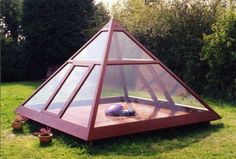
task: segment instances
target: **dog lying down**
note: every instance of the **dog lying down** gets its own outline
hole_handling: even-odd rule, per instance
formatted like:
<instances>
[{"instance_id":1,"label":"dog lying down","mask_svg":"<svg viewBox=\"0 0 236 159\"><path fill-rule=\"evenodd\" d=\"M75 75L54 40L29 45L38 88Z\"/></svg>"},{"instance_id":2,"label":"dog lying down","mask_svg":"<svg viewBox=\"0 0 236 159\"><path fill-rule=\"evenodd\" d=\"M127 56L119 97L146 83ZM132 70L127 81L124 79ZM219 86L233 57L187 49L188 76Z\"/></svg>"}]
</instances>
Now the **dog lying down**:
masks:
<instances>
[{"instance_id":1,"label":"dog lying down","mask_svg":"<svg viewBox=\"0 0 236 159\"><path fill-rule=\"evenodd\" d=\"M133 108L129 107L128 109L124 109L122 105L123 104L115 104L109 107L109 108L105 110L105 115L110 116L135 116L135 110Z\"/></svg>"}]
</instances>

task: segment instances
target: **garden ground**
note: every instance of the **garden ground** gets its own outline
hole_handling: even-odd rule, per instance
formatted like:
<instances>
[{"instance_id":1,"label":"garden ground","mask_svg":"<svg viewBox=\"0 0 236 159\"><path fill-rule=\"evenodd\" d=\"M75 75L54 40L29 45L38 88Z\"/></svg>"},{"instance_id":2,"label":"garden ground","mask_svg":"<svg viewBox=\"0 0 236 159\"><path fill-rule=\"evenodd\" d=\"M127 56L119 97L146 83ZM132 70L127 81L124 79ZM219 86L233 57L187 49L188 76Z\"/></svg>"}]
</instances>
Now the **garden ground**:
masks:
<instances>
[{"instance_id":1,"label":"garden ground","mask_svg":"<svg viewBox=\"0 0 236 159\"><path fill-rule=\"evenodd\" d=\"M218 158L223 159L230 159L236 158L236 104L234 103L220 100L216 100L205 98L205 99L213 109L221 115L222 119L217 121L211 122L211 125L200 125L180 127L173 129L168 129L113 138L95 142L93 144L89 144L78 139L62 133L53 131L55 136L52 143L48 145L39 145L38 138L32 135L32 132L38 130L38 124L31 122L26 124L22 132L18 132L12 131L11 122L14 118L14 110L37 88L40 82L18 82L16 83L3 83L1 87L1 158L8 159L14 159L25 158L29 159L54 158L58 159L69 158L118 158L122 159L127 158L141 158L188 159L192 159L196 158L203 159L214 159Z\"/></svg>"}]
</instances>

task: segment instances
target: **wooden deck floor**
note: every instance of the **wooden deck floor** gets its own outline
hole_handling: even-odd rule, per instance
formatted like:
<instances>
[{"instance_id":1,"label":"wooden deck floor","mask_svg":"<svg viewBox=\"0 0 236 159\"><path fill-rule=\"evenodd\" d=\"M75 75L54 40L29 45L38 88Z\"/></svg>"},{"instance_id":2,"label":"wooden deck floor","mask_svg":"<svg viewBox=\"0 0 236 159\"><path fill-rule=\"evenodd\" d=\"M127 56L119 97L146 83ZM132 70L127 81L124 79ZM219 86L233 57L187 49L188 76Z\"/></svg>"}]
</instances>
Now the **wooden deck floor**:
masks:
<instances>
[{"instance_id":1,"label":"wooden deck floor","mask_svg":"<svg viewBox=\"0 0 236 159\"><path fill-rule=\"evenodd\" d=\"M115 103L110 103L108 104L100 104L98 110L98 112L96 118L95 127L101 127L110 125L114 125L123 123L132 122L143 120L153 119L158 118L163 118L167 117L181 115L187 114L191 113L184 109L172 109L167 107L165 108L159 108L154 106L136 103L131 103L131 106L135 109L136 113L136 115L131 117L116 117L106 116L104 112L107 109L112 105ZM62 119L82 126L87 127L88 125L89 116L91 111L91 107L89 106L81 106L79 107L72 107L68 108ZM124 107L128 107L127 103L121 103Z\"/></svg>"}]
</instances>

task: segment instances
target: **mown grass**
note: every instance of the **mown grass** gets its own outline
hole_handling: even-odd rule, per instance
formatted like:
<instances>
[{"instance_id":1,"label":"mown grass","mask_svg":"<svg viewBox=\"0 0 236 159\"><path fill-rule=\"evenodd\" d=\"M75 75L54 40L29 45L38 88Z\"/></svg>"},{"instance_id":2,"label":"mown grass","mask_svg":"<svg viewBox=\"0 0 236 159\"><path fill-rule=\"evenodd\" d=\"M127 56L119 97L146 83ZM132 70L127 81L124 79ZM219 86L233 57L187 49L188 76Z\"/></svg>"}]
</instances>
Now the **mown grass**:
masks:
<instances>
[{"instance_id":1,"label":"mown grass","mask_svg":"<svg viewBox=\"0 0 236 159\"><path fill-rule=\"evenodd\" d=\"M220 158L227 159L236 158L236 105L235 103L218 100L206 99L209 104L221 115L223 119L211 123L211 125L186 126L173 129L160 130L156 131L120 137L94 142L93 144L89 144L78 139L62 133L54 131L55 137L53 141L50 145L39 145L38 138L30 134L39 128L39 127L36 123L30 122L26 124L22 132L13 132L11 126L11 122L14 118L14 114L13 112L17 106L25 100L36 88L39 84L39 82L19 82L17 83L4 83L1 87L1 158L8 159L15 159L24 158L31 159L52 158L61 159L65 158L69 159L72 158L120 158L153 158L176 159L190 159L197 158L201 159L205 158L210 159Z\"/></svg>"}]
</instances>

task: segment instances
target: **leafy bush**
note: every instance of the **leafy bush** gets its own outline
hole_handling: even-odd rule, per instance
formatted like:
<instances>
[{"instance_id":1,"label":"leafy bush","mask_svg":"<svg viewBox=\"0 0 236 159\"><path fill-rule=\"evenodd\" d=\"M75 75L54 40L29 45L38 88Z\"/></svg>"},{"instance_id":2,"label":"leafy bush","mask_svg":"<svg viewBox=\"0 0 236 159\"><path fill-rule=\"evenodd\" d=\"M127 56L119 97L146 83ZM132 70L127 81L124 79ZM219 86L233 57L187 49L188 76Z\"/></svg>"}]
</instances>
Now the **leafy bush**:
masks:
<instances>
[{"instance_id":1,"label":"leafy bush","mask_svg":"<svg viewBox=\"0 0 236 159\"><path fill-rule=\"evenodd\" d=\"M24 0L23 5L23 15L22 22L23 34L25 38L24 49L27 53L30 59L30 64L31 70L30 72L31 78L41 78L45 76L47 69L50 65L60 65L65 62L68 58L80 48L86 39L86 35L83 31L88 28L88 20L93 14L93 4L91 1L83 0L39 0L41 1Z\"/></svg>"},{"instance_id":2,"label":"leafy bush","mask_svg":"<svg viewBox=\"0 0 236 159\"><path fill-rule=\"evenodd\" d=\"M216 21L212 26L213 33L208 35L204 35L204 46L202 50L202 59L207 62L209 66L209 70L207 74L208 86L208 90L211 90L211 92L214 92L214 95L220 95L224 94L230 97L236 96L236 11L232 9L227 10L223 10L219 15Z\"/></svg>"},{"instance_id":3,"label":"leafy bush","mask_svg":"<svg viewBox=\"0 0 236 159\"><path fill-rule=\"evenodd\" d=\"M221 6L220 2L199 0L197 1L191 0L177 1L179 0L171 1L158 1L158 3L153 3L147 6L143 1L137 0L126 0L124 4L116 4L113 8L113 15L120 20L132 33L136 35L141 42L146 46L177 75L183 79L198 92L202 92L206 83L205 76L207 72L208 66L206 62L200 60L201 49L203 45L203 33L211 33L211 26L215 19L217 8Z\"/></svg>"},{"instance_id":4,"label":"leafy bush","mask_svg":"<svg viewBox=\"0 0 236 159\"><path fill-rule=\"evenodd\" d=\"M108 13L102 4L97 4L95 7L92 1L82 0L70 0L66 1L62 0L42 0L38 1L24 0L1 0L0 21L1 44L2 58L1 57L2 65L2 81L14 81L26 79L39 79L45 77L48 67L55 65L60 65L63 63L83 45L94 32L109 19Z\"/></svg>"},{"instance_id":5,"label":"leafy bush","mask_svg":"<svg viewBox=\"0 0 236 159\"><path fill-rule=\"evenodd\" d=\"M22 47L23 46L13 42L12 38L5 38L1 36L0 35L1 39L1 80L4 81L10 81L23 80L27 79L27 67L28 59L26 55L23 51Z\"/></svg>"}]
</instances>

